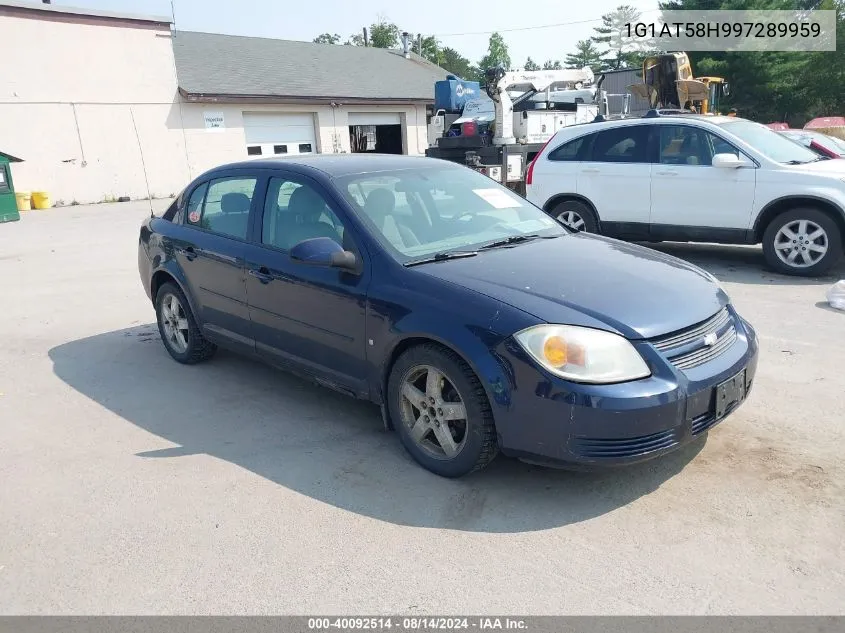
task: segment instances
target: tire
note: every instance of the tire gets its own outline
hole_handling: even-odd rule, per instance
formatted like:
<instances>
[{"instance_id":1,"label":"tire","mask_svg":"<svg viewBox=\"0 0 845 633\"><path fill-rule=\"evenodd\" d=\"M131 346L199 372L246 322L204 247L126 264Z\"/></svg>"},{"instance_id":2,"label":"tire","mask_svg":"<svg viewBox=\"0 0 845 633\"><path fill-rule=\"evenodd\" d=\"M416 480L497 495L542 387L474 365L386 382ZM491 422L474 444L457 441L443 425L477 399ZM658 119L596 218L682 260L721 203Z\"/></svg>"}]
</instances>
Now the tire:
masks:
<instances>
[{"instance_id":1,"label":"tire","mask_svg":"<svg viewBox=\"0 0 845 633\"><path fill-rule=\"evenodd\" d=\"M205 339L198 327L187 300L181 289L172 282L167 282L160 287L156 296L155 306L159 333L166 349L173 359L182 364L195 364L208 360L215 354L217 346ZM178 329L181 333L181 337L170 336L173 332L172 328ZM174 306L174 300L178 303L178 309ZM184 318L184 324L180 323Z\"/></svg>"},{"instance_id":2,"label":"tire","mask_svg":"<svg viewBox=\"0 0 845 633\"><path fill-rule=\"evenodd\" d=\"M567 200L555 205L549 213L560 222L569 228L584 232L595 233L599 233L598 222L595 214L587 204L576 200Z\"/></svg>"},{"instance_id":3,"label":"tire","mask_svg":"<svg viewBox=\"0 0 845 633\"><path fill-rule=\"evenodd\" d=\"M398 358L391 369L387 387L388 410L395 428L404 447L421 466L438 475L451 478L457 478L482 469L490 463L498 453L497 437L491 408L482 384L472 370L460 357L436 344L426 344L410 348ZM406 387L417 375L417 399L426 400L429 411L423 411L422 402L411 404ZM440 443L437 433L443 434L444 428L454 440L454 453L449 455ZM433 392L428 384L431 369L444 380ZM412 427L422 436L415 440Z\"/></svg>"},{"instance_id":4,"label":"tire","mask_svg":"<svg viewBox=\"0 0 845 633\"><path fill-rule=\"evenodd\" d=\"M766 262L770 268L782 274L810 277L822 275L835 265L842 255L842 234L835 220L821 210L813 208L797 208L785 212L774 218L767 226L763 236L763 250ZM815 262L812 259L822 246L827 249ZM790 265L790 257L794 258L795 263ZM801 233L801 228L805 226L805 232ZM790 243L790 236L795 237Z\"/></svg>"}]
</instances>

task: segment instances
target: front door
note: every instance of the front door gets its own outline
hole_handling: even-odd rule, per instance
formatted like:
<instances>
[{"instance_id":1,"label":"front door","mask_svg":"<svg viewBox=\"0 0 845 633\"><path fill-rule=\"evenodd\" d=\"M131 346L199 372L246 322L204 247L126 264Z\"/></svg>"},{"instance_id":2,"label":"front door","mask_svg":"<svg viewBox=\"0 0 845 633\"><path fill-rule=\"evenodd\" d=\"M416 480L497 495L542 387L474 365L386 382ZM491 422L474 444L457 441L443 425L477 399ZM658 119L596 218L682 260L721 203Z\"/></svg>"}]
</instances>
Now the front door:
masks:
<instances>
[{"instance_id":1,"label":"front door","mask_svg":"<svg viewBox=\"0 0 845 633\"><path fill-rule=\"evenodd\" d=\"M302 175L279 175L269 180L260 226L246 256L247 292L257 352L275 364L303 371L333 386L364 397L368 391L365 333L366 288L369 280L369 263L364 259L358 274L331 268L316 267L294 262L289 256L289 249L300 241L317 237L330 237L361 258L364 251L357 249L337 207L333 204L320 184Z\"/></svg>"},{"instance_id":2,"label":"front door","mask_svg":"<svg viewBox=\"0 0 845 633\"><path fill-rule=\"evenodd\" d=\"M184 221L187 228L180 239L173 240L176 257L185 274L204 331L214 340L221 340L244 351L255 351L246 299L245 259L250 212L258 180L255 176L238 175L220 178L201 184L191 192L184 215Z\"/></svg>"},{"instance_id":3,"label":"front door","mask_svg":"<svg viewBox=\"0 0 845 633\"><path fill-rule=\"evenodd\" d=\"M615 236L636 238L647 234L650 211L650 176L651 166L648 159L648 127L643 125L619 125L599 132L594 140L588 157L578 164L577 192L593 203L601 221L601 232Z\"/></svg>"},{"instance_id":4,"label":"front door","mask_svg":"<svg viewBox=\"0 0 845 633\"><path fill-rule=\"evenodd\" d=\"M686 239L722 241L741 241L750 223L755 193L756 172L755 168L718 168L712 166L712 156L717 153L731 153L742 156L738 149L707 130L688 125L660 125L655 132L657 139L657 163L653 166L651 182L651 235L661 239Z\"/></svg>"}]
</instances>

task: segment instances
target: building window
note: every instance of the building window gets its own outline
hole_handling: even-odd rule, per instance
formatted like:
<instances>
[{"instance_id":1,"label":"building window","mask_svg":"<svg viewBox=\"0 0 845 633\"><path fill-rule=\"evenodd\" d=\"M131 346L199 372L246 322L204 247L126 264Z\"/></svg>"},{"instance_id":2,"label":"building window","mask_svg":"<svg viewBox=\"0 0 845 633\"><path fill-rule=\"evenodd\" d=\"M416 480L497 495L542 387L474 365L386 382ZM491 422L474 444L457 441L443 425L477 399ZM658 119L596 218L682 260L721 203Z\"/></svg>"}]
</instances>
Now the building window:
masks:
<instances>
[{"instance_id":1,"label":"building window","mask_svg":"<svg viewBox=\"0 0 845 633\"><path fill-rule=\"evenodd\" d=\"M302 143L304 144L299 144L299 153L310 153L313 151L312 148L312 144L310 143Z\"/></svg>"},{"instance_id":2,"label":"building window","mask_svg":"<svg viewBox=\"0 0 845 633\"><path fill-rule=\"evenodd\" d=\"M287 154L288 150L287 145L274 145L274 154Z\"/></svg>"},{"instance_id":3,"label":"building window","mask_svg":"<svg viewBox=\"0 0 845 633\"><path fill-rule=\"evenodd\" d=\"M262 150L261 146L249 146L248 145L247 150L248 155L262 155Z\"/></svg>"}]
</instances>

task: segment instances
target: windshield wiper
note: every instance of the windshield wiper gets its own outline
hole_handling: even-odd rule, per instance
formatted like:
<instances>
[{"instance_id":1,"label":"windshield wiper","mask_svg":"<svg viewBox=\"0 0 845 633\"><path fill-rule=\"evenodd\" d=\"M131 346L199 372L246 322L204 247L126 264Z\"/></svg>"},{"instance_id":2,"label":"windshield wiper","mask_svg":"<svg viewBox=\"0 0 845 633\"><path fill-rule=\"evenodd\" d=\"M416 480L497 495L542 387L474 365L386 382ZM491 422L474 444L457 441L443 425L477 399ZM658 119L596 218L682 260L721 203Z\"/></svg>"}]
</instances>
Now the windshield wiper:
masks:
<instances>
[{"instance_id":1,"label":"windshield wiper","mask_svg":"<svg viewBox=\"0 0 845 633\"><path fill-rule=\"evenodd\" d=\"M414 266L420 264L443 261L462 258L471 257L478 255L477 251L444 251L442 252L435 253L422 259L415 260L405 263L406 267Z\"/></svg>"},{"instance_id":2,"label":"windshield wiper","mask_svg":"<svg viewBox=\"0 0 845 633\"><path fill-rule=\"evenodd\" d=\"M792 165L801 165L816 162L827 159L829 157L819 156L816 158L804 161L800 160L791 160L786 162L785 164Z\"/></svg>"},{"instance_id":3,"label":"windshield wiper","mask_svg":"<svg viewBox=\"0 0 845 633\"><path fill-rule=\"evenodd\" d=\"M531 241L535 239L551 239L559 237L559 235L555 235L541 236L537 234L532 234L528 235L519 235L506 238L488 243L480 247L482 249L487 249L511 245Z\"/></svg>"}]
</instances>

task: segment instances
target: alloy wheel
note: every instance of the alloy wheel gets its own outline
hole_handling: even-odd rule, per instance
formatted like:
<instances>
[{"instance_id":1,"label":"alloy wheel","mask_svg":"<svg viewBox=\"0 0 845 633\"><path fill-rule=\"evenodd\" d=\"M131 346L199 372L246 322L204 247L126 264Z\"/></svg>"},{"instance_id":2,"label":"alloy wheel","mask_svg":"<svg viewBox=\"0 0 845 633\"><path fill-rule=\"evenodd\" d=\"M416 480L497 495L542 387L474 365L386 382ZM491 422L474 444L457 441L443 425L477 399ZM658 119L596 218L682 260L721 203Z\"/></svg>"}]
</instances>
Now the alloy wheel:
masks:
<instances>
[{"instance_id":1,"label":"alloy wheel","mask_svg":"<svg viewBox=\"0 0 845 633\"><path fill-rule=\"evenodd\" d=\"M429 365L419 365L407 371L401 382L400 403L401 421L406 427L412 440L429 455L439 459L452 459L462 450L467 438L467 415L464 401L454 384L441 370Z\"/></svg>"},{"instance_id":2,"label":"alloy wheel","mask_svg":"<svg viewBox=\"0 0 845 633\"><path fill-rule=\"evenodd\" d=\"M557 217L558 220L566 226L575 230L582 231L586 228L586 224L582 216L576 212L571 210L567 210L560 213Z\"/></svg>"},{"instance_id":3,"label":"alloy wheel","mask_svg":"<svg viewBox=\"0 0 845 633\"><path fill-rule=\"evenodd\" d=\"M168 343L174 351L180 354L185 353L188 347L189 330L189 326L186 313L178 298L174 294L170 294L164 298L161 307L161 314L162 326Z\"/></svg>"},{"instance_id":4,"label":"alloy wheel","mask_svg":"<svg viewBox=\"0 0 845 633\"><path fill-rule=\"evenodd\" d=\"M825 229L812 221L803 219L789 222L780 228L774 237L774 248L778 258L790 267L799 268L805 268L815 265L825 256L829 247L829 239Z\"/></svg>"}]
</instances>

